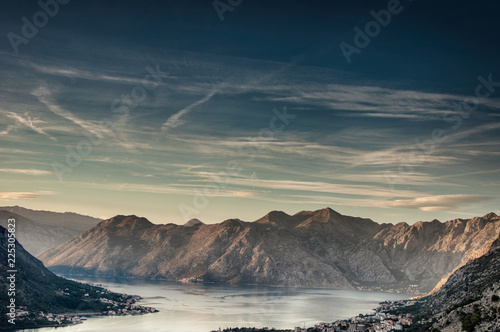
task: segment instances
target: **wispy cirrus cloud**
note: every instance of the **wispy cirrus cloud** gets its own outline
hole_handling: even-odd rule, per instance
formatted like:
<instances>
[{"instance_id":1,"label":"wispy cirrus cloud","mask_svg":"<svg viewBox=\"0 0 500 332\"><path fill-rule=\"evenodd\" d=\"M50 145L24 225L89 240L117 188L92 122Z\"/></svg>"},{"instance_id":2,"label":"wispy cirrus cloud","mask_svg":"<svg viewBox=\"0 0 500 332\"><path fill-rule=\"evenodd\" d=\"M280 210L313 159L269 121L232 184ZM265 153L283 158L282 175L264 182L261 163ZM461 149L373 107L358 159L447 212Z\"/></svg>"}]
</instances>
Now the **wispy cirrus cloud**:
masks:
<instances>
[{"instance_id":1,"label":"wispy cirrus cloud","mask_svg":"<svg viewBox=\"0 0 500 332\"><path fill-rule=\"evenodd\" d=\"M323 195L312 194L308 195L297 195L277 196L265 197L265 200L268 201L280 203L295 204L312 204L324 206L337 206L364 207L373 207L374 204L381 202L381 199L365 198L356 197L354 198L350 198L331 196Z\"/></svg>"},{"instance_id":2,"label":"wispy cirrus cloud","mask_svg":"<svg viewBox=\"0 0 500 332\"><path fill-rule=\"evenodd\" d=\"M5 173L14 174L31 175L36 176L49 175L53 173L45 170L27 169L0 169L0 172Z\"/></svg>"},{"instance_id":3,"label":"wispy cirrus cloud","mask_svg":"<svg viewBox=\"0 0 500 332\"><path fill-rule=\"evenodd\" d=\"M8 118L15 121L16 124L20 124L24 126L29 128L35 132L50 138L51 140L56 141L57 139L48 134L44 129L39 127L38 124L42 122L39 119L33 118L26 113L22 115L18 114L14 112L3 110L0 109L0 114L4 115ZM8 134L15 126L11 126L6 127L8 128L2 134Z\"/></svg>"},{"instance_id":4,"label":"wispy cirrus cloud","mask_svg":"<svg viewBox=\"0 0 500 332\"><path fill-rule=\"evenodd\" d=\"M86 121L81 119L69 111L62 108L52 97L52 93L46 85L41 85L31 93L36 96L40 102L46 106L48 110L57 115L77 125L83 129L97 136L97 137L101 137L104 132L110 132L98 124L90 121Z\"/></svg>"},{"instance_id":5,"label":"wispy cirrus cloud","mask_svg":"<svg viewBox=\"0 0 500 332\"><path fill-rule=\"evenodd\" d=\"M475 127L467 130L459 131L456 132L452 134L447 137L447 141L456 142L472 136L475 136L481 134L487 133L491 131L498 131L499 128L500 130L500 122L496 122L498 123L488 123L481 125Z\"/></svg>"},{"instance_id":6,"label":"wispy cirrus cloud","mask_svg":"<svg viewBox=\"0 0 500 332\"><path fill-rule=\"evenodd\" d=\"M414 197L421 196L421 192L409 190L399 190L396 192L387 188L377 185L355 184L333 183L321 181L278 180L260 179L253 177L243 177L233 177L229 180L231 185L233 185L250 188L257 188L269 190L279 190L287 192L291 194L299 192L307 192L337 195L367 196L392 198L393 197ZM197 172L196 174L199 178L204 180L209 183L220 176L220 174L208 172Z\"/></svg>"},{"instance_id":7,"label":"wispy cirrus cloud","mask_svg":"<svg viewBox=\"0 0 500 332\"><path fill-rule=\"evenodd\" d=\"M38 198L42 196L55 194L55 192L51 191L38 191L36 192L0 192L0 200L7 200L28 199L34 199Z\"/></svg>"},{"instance_id":8,"label":"wispy cirrus cloud","mask_svg":"<svg viewBox=\"0 0 500 332\"><path fill-rule=\"evenodd\" d=\"M212 89L206 96L199 100L191 104L179 111L173 115L163 124L161 128L164 133L166 133L173 128L180 126L184 123L183 117L197 107L205 103L211 99L215 95L217 91Z\"/></svg>"},{"instance_id":9,"label":"wispy cirrus cloud","mask_svg":"<svg viewBox=\"0 0 500 332\"><path fill-rule=\"evenodd\" d=\"M424 186L432 185L451 186L458 186L457 184L440 181L440 178L426 173L418 172L413 172L405 175L405 184L409 185ZM347 174L336 176L331 178L337 179L358 182L376 183L387 184L387 179L384 175L386 173L374 173L361 172L357 173Z\"/></svg>"},{"instance_id":10,"label":"wispy cirrus cloud","mask_svg":"<svg viewBox=\"0 0 500 332\"><path fill-rule=\"evenodd\" d=\"M0 135L8 135L13 128L15 128L15 126L13 125L7 125L5 129L1 131L0 130Z\"/></svg>"},{"instance_id":11,"label":"wispy cirrus cloud","mask_svg":"<svg viewBox=\"0 0 500 332\"><path fill-rule=\"evenodd\" d=\"M98 81L106 81L112 83L131 84L141 85L143 82L142 78L135 78L121 74L117 74L109 73L108 74L98 73L67 66L59 66L41 65L34 62L28 62L28 65L36 70L41 73L50 75L84 79Z\"/></svg>"},{"instance_id":12,"label":"wispy cirrus cloud","mask_svg":"<svg viewBox=\"0 0 500 332\"><path fill-rule=\"evenodd\" d=\"M317 107L328 110L336 110L338 115L349 117L361 117L396 118L414 120L442 119L444 115L454 111L454 105L462 102L466 97L459 95L426 92L411 90L402 90L376 86L343 84L329 84L325 85L304 86L299 87L292 96L280 96L280 91L276 91L263 99ZM486 107L500 109L500 100L493 98L479 101Z\"/></svg>"},{"instance_id":13,"label":"wispy cirrus cloud","mask_svg":"<svg viewBox=\"0 0 500 332\"><path fill-rule=\"evenodd\" d=\"M165 186L157 185L133 184L120 184L117 189L121 191L140 192L162 194L179 194L192 195L196 194L204 189L204 186L192 185L163 185ZM257 197L260 195L256 192L241 190L235 190L224 188L214 184L207 191L203 191L203 195L207 197L243 197L250 198Z\"/></svg>"},{"instance_id":14,"label":"wispy cirrus cloud","mask_svg":"<svg viewBox=\"0 0 500 332\"><path fill-rule=\"evenodd\" d=\"M13 154L30 155L44 155L44 152L29 150L25 150L9 148L0 148L0 153L6 154L10 154L15 155Z\"/></svg>"},{"instance_id":15,"label":"wispy cirrus cloud","mask_svg":"<svg viewBox=\"0 0 500 332\"><path fill-rule=\"evenodd\" d=\"M312 141L315 139L305 137L300 140L300 135L295 134L281 133L279 138L233 137L215 139L214 137L197 135L179 136L171 138L181 143L191 146L194 151L204 154L238 157L238 152L246 149L257 149L256 158L266 160L279 158L294 159L301 158L310 159L313 155L315 160L327 162L332 165L340 165L345 167L374 166L384 167L391 166L396 166L411 158L415 158L416 153L421 149L411 141L397 142L402 138L395 134L387 134L386 138L394 140L393 147L384 147L388 145L377 142L376 147L367 148L366 146L346 146L348 142L356 140L356 135L349 139L343 136L339 138L334 136L330 142L324 143ZM432 153L425 156L426 164L447 165L462 162L460 158L450 154ZM377 140L373 138L370 143Z\"/></svg>"},{"instance_id":16,"label":"wispy cirrus cloud","mask_svg":"<svg viewBox=\"0 0 500 332\"><path fill-rule=\"evenodd\" d=\"M453 195L440 195L420 197L414 198L414 199L398 200L388 202L376 203L375 206L386 208L394 208L417 209L424 211L448 211L456 208L460 205L482 202L495 199L495 197L483 195L457 194Z\"/></svg>"}]
</instances>

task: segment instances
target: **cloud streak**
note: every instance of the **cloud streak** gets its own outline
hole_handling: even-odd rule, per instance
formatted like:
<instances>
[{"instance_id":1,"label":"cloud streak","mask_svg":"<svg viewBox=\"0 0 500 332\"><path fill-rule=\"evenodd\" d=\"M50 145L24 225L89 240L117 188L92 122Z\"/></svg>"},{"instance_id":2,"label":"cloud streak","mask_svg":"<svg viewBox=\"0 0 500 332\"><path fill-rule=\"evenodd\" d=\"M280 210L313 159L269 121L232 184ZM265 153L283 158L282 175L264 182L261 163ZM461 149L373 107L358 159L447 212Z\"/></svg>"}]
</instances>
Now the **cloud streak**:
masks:
<instances>
[{"instance_id":1,"label":"cloud streak","mask_svg":"<svg viewBox=\"0 0 500 332\"><path fill-rule=\"evenodd\" d=\"M415 197L422 194L418 192L409 190L399 190L396 192L387 188L373 185L331 183L319 181L276 180L235 177L230 180L231 185L236 185L246 187L274 190L282 190L290 193L295 192L311 192L344 195L383 197ZM209 172L200 172L197 174L208 182L219 175Z\"/></svg>"},{"instance_id":2,"label":"cloud streak","mask_svg":"<svg viewBox=\"0 0 500 332\"><path fill-rule=\"evenodd\" d=\"M205 97L191 104L179 111L173 115L162 125L161 130L165 133L172 129L181 125L185 122L182 118L187 114L200 105L204 104L208 101L215 95L217 91L213 90L213 91L209 92Z\"/></svg>"},{"instance_id":3,"label":"cloud streak","mask_svg":"<svg viewBox=\"0 0 500 332\"><path fill-rule=\"evenodd\" d=\"M424 92L413 90L401 90L376 86L339 84L308 86L304 85L299 87L292 97L288 95L286 86L280 91L274 91L273 95L262 98L270 100L317 107L322 109L340 111L336 114L347 117L359 117L396 118L414 120L432 120L441 119L446 114L453 112L455 104L461 103L465 97L459 95ZM481 104L491 109L500 109L500 102L495 98L479 100Z\"/></svg>"},{"instance_id":4,"label":"cloud streak","mask_svg":"<svg viewBox=\"0 0 500 332\"><path fill-rule=\"evenodd\" d=\"M134 78L122 75L105 74L95 73L89 71L68 67L61 67L42 65L37 64L33 62L29 62L29 66L30 66L41 73L50 75L84 79L98 81L107 81L112 83L131 84L139 85L142 84L143 80L138 78Z\"/></svg>"},{"instance_id":5,"label":"cloud streak","mask_svg":"<svg viewBox=\"0 0 500 332\"><path fill-rule=\"evenodd\" d=\"M8 200L27 199L36 199L42 196L55 194L55 192L51 191L40 191L36 192L0 192L0 200Z\"/></svg>"},{"instance_id":6,"label":"cloud streak","mask_svg":"<svg viewBox=\"0 0 500 332\"><path fill-rule=\"evenodd\" d=\"M374 204L376 206L386 208L418 209L422 211L448 211L456 208L460 205L482 202L495 199L495 197L483 195L456 194L454 195L440 195L421 197L404 200L398 200Z\"/></svg>"},{"instance_id":7,"label":"cloud streak","mask_svg":"<svg viewBox=\"0 0 500 332\"><path fill-rule=\"evenodd\" d=\"M212 185L208 184L205 191L205 186L189 185L172 185L174 186L167 185L163 186L159 185L129 184L123 184L118 186L118 191L138 192L162 194L173 194L180 195L178 194L193 195L199 193L207 197L233 197L254 198L260 196L256 192L240 190L234 190L222 188L216 184Z\"/></svg>"},{"instance_id":8,"label":"cloud streak","mask_svg":"<svg viewBox=\"0 0 500 332\"><path fill-rule=\"evenodd\" d=\"M101 137L105 129L101 126L98 125L91 122L82 120L70 112L65 110L61 107L53 100L51 91L46 86L42 85L32 92L32 95L36 96L42 104L43 104L53 113L77 125L83 129L97 136L97 137Z\"/></svg>"},{"instance_id":9,"label":"cloud streak","mask_svg":"<svg viewBox=\"0 0 500 332\"><path fill-rule=\"evenodd\" d=\"M37 133L45 136L49 138L54 141L58 140L47 133L41 128L36 125L38 121L25 114L25 117L22 116L16 113L10 111L0 110L0 113L4 114L7 117L15 121L15 122L27 127ZM10 126L4 131L0 134L8 134L13 127L14 126Z\"/></svg>"},{"instance_id":10,"label":"cloud streak","mask_svg":"<svg viewBox=\"0 0 500 332\"><path fill-rule=\"evenodd\" d=\"M5 173L14 174L31 175L35 176L48 175L53 174L50 172L45 170L25 169L0 169L0 172Z\"/></svg>"}]
</instances>

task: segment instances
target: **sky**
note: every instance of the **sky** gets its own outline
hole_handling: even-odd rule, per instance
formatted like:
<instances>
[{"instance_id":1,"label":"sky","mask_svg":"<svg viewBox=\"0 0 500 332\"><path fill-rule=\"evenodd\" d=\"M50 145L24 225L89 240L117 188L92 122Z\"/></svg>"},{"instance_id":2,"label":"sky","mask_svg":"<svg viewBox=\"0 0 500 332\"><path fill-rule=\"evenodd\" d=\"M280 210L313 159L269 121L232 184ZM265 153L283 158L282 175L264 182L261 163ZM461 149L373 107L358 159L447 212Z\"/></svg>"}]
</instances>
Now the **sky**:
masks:
<instances>
[{"instance_id":1,"label":"sky","mask_svg":"<svg viewBox=\"0 0 500 332\"><path fill-rule=\"evenodd\" d=\"M0 13L0 206L17 205L38 210L69 211L102 218L134 214L158 223L183 223L194 217L210 224L232 218L253 222L273 209L293 213L329 207L343 214L370 218L380 223L415 222L421 220L467 218L497 212L500 200L500 38L498 26L499 2L401 0L381 1L251 1L247 0L185 1L118 1L45 0L7 2Z\"/></svg>"}]
</instances>

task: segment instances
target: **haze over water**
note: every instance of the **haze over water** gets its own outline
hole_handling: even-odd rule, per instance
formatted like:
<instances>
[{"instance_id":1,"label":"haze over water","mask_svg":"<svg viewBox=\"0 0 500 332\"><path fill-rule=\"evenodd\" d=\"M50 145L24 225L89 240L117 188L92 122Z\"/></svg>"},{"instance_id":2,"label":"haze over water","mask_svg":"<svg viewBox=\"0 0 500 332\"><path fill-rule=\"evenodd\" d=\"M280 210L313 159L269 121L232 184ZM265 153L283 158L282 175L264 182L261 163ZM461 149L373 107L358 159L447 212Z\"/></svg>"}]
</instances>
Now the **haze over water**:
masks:
<instances>
[{"instance_id":1,"label":"haze over water","mask_svg":"<svg viewBox=\"0 0 500 332\"><path fill-rule=\"evenodd\" d=\"M396 294L340 290L277 288L255 286L235 287L216 285L194 284L182 284L164 281L144 281L125 279L76 279L88 283L99 283L109 290L117 292L138 295L144 298L139 304L158 308L159 313L137 316L103 317L90 318L82 324L63 328L62 332L105 331L109 332L138 331L189 332L208 332L219 328L234 327L272 327L280 329L291 329L295 326L311 326L322 321L326 322L354 316L360 313L370 313L381 301L409 298L407 294ZM56 331L55 327L27 331L39 332Z\"/></svg>"}]
</instances>

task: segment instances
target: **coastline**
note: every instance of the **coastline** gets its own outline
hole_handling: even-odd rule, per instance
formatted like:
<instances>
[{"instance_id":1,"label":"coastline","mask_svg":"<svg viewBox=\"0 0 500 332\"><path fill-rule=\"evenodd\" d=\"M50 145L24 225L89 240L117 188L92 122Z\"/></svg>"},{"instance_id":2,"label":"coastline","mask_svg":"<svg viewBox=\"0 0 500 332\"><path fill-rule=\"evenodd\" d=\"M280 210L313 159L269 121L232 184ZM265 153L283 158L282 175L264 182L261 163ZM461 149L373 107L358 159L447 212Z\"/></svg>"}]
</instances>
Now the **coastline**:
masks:
<instances>
[{"instance_id":1,"label":"coastline","mask_svg":"<svg viewBox=\"0 0 500 332\"><path fill-rule=\"evenodd\" d=\"M44 312L35 313L23 310L16 311L15 325L2 327L2 329L13 331L21 331L33 329L56 327L64 327L82 324L90 317L122 316L141 315L160 312L155 308L135 304L143 298L141 296L115 293L123 299L122 301L116 301L104 298L100 298L100 302L107 305L107 310L96 312L88 312L42 313Z\"/></svg>"}]
</instances>

